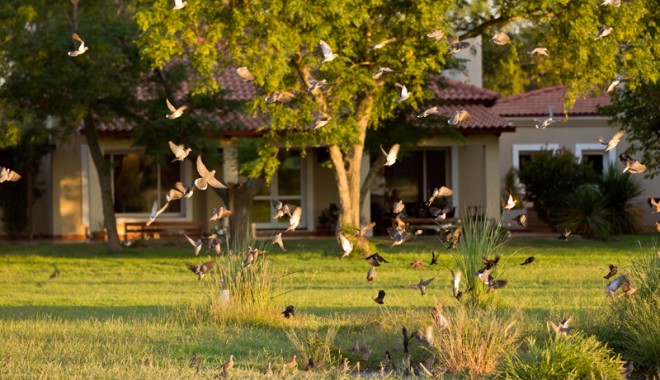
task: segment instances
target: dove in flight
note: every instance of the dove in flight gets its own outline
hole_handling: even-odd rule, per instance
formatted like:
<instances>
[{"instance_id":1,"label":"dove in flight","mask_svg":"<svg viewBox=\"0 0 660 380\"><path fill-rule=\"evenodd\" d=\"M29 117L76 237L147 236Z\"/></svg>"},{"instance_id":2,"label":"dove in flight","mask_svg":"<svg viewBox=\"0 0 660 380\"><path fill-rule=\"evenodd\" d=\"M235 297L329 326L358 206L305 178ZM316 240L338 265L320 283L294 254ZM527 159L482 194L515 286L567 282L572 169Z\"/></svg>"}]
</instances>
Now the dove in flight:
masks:
<instances>
[{"instance_id":1,"label":"dove in flight","mask_svg":"<svg viewBox=\"0 0 660 380\"><path fill-rule=\"evenodd\" d=\"M146 226L150 226L160 214L166 210L169 205L169 203L165 203L163 207L159 209L158 206L158 201L154 201L152 205L152 209L148 219L146 223Z\"/></svg>"},{"instance_id":2,"label":"dove in flight","mask_svg":"<svg viewBox=\"0 0 660 380\"><path fill-rule=\"evenodd\" d=\"M247 82L249 81L253 81L255 78L253 74L251 73L247 67L243 66L236 69L236 74L242 79Z\"/></svg>"},{"instance_id":3,"label":"dove in flight","mask_svg":"<svg viewBox=\"0 0 660 380\"><path fill-rule=\"evenodd\" d=\"M384 165L385 166L390 166L394 164L396 162L398 153L400 148L400 144L394 144L387 153L382 146L381 144L381 150L385 157L386 157L386 161Z\"/></svg>"},{"instance_id":4,"label":"dove in flight","mask_svg":"<svg viewBox=\"0 0 660 380\"><path fill-rule=\"evenodd\" d=\"M77 33L73 33L72 36L74 43L75 50L68 52L68 55L72 57L76 57L85 53L89 48L85 44L83 40L81 39Z\"/></svg>"},{"instance_id":5,"label":"dove in flight","mask_svg":"<svg viewBox=\"0 0 660 380\"><path fill-rule=\"evenodd\" d=\"M324 58L322 62L324 63L327 62L334 60L338 55L333 53L331 48L328 43L322 40L320 40L319 45Z\"/></svg>"},{"instance_id":6,"label":"dove in flight","mask_svg":"<svg viewBox=\"0 0 660 380\"><path fill-rule=\"evenodd\" d=\"M209 171L206 167L202 161L201 154L197 158L196 165L198 173L201 177L193 181L196 187L201 190L206 190L209 185L215 188L220 189L225 189L228 187L215 178L216 170Z\"/></svg>"}]
</instances>

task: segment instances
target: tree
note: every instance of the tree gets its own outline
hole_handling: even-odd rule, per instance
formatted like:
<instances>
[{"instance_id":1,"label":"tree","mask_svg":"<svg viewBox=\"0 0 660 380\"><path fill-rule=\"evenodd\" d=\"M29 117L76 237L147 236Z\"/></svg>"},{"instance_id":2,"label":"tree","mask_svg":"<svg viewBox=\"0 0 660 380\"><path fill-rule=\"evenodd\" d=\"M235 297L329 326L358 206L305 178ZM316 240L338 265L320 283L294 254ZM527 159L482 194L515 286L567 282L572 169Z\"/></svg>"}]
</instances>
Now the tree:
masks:
<instances>
[{"instance_id":1,"label":"tree","mask_svg":"<svg viewBox=\"0 0 660 380\"><path fill-rule=\"evenodd\" d=\"M34 122L44 125L47 118L51 117L58 122L50 137L56 141L66 139L80 128L84 131L93 161L97 169L101 187L104 222L108 238L108 248L112 251L120 250L121 246L117 233L110 181L110 171L99 145L97 127L99 123L114 121L128 123L138 122L143 114L145 105L136 98L138 83L145 78L145 67L141 65L137 48L133 43L137 35L137 28L131 18L134 8L120 1L106 0L60 2L55 4L45 0L6 0L0 7L0 38L3 42L0 51L3 63L0 67L0 77L6 81L0 88L0 98L5 106L17 112L31 111L35 118ZM71 37L74 32L84 39L89 47L89 51L77 57L69 57L66 52L74 50Z\"/></svg>"},{"instance_id":2,"label":"tree","mask_svg":"<svg viewBox=\"0 0 660 380\"><path fill-rule=\"evenodd\" d=\"M554 76L569 89L566 104L571 105L577 97L601 88L619 70L634 78L657 80L658 72L648 64L655 59L649 44L657 39L656 24L642 22L653 17L658 2L626 2L619 8L600 8L594 0L516 2L496 1L488 8L483 1L468 6L468 2L440 1L293 1L271 0L213 2L190 2L183 10L173 11L163 1L139 0L141 6L136 19L142 31L140 43L143 54L155 68L180 57L189 57L196 69L206 80L197 87L197 91L214 91L218 89L217 68L247 66L254 75L260 95L246 105L250 113L267 115L269 120L258 159L243 169L254 178L262 173L269 177L277 168L277 160L272 159L279 148L327 146L333 166L339 192L342 225L360 224L360 168L367 131L378 127L401 107L416 107L429 93L423 89L430 73L436 73L450 61L447 44L423 36L437 29L458 34L461 39L532 24L537 30L536 39L553 53L546 63ZM285 91L295 95L291 103L268 104L263 96ZM326 41L338 57L325 63L318 49L320 40ZM315 112L331 117L330 123L316 131L311 131ZM614 32L608 37L595 41L598 25L614 25ZM411 93L410 99L399 103L396 82L405 84ZM392 67L396 72L374 81L372 74L380 67ZM330 85L323 89L308 92L313 79L326 80ZM369 49L370 46L392 38L397 40L379 49Z\"/></svg>"}]
</instances>

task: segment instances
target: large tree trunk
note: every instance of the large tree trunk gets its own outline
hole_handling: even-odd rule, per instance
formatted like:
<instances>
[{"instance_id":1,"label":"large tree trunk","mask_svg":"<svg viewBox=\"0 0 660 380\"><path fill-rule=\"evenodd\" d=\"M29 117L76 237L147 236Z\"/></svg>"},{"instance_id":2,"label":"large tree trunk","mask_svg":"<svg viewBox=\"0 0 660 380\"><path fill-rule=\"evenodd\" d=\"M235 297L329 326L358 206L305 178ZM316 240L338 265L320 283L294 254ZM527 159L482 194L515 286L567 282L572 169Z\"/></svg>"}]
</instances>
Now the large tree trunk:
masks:
<instances>
[{"instance_id":1,"label":"large tree trunk","mask_svg":"<svg viewBox=\"0 0 660 380\"><path fill-rule=\"evenodd\" d=\"M91 156L96 167L100 183L104 221L107 237L107 247L112 252L120 251L122 247L118 236L112 196L112 192L110 176L111 176L110 170L103 156L98 140L98 133L92 115L88 114L84 120L84 129Z\"/></svg>"},{"instance_id":2,"label":"large tree trunk","mask_svg":"<svg viewBox=\"0 0 660 380\"><path fill-rule=\"evenodd\" d=\"M230 247L242 247L244 243L250 239L250 218L252 211L255 196L264 184L263 178L250 178L240 186L230 188L226 190L219 190L218 193L221 197L227 208L231 210L232 214L229 218L229 241Z\"/></svg>"}]
</instances>

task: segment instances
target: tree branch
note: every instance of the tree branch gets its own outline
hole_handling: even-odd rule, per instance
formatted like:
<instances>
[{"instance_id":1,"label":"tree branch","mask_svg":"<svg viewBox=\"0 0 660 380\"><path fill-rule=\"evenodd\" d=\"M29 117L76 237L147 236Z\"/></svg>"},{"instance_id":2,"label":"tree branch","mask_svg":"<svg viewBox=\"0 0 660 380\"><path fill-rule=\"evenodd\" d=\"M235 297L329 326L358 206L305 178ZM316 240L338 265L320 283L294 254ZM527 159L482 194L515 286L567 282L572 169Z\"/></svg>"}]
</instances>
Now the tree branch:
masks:
<instances>
[{"instance_id":1,"label":"tree branch","mask_svg":"<svg viewBox=\"0 0 660 380\"><path fill-rule=\"evenodd\" d=\"M508 16L504 17L500 17L493 19L487 21L458 36L460 40L476 37L482 34L487 30L491 28L499 25L508 23L512 21L525 18L521 16Z\"/></svg>"},{"instance_id":2,"label":"tree branch","mask_svg":"<svg viewBox=\"0 0 660 380\"><path fill-rule=\"evenodd\" d=\"M386 156L382 154L379 154L378 157L371 166L368 173L361 186L360 193L360 209L362 208L364 201L366 197L367 193L373 184L377 176L379 171L384 165L386 161Z\"/></svg>"}]
</instances>

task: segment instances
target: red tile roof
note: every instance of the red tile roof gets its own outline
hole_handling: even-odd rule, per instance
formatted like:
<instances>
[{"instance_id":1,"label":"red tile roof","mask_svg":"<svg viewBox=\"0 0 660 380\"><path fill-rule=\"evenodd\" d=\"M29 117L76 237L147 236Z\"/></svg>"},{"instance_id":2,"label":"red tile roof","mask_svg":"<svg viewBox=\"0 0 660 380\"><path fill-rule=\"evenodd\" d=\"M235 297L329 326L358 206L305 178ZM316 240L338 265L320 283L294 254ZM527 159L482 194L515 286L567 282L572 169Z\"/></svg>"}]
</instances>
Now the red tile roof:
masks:
<instances>
[{"instance_id":1,"label":"red tile roof","mask_svg":"<svg viewBox=\"0 0 660 380\"><path fill-rule=\"evenodd\" d=\"M462 122L456 127L457 131L464 134L500 132L514 132L515 128L511 123L500 117L489 108L480 104L458 104L456 105L443 105L437 106L442 117L431 115L419 123L418 126L425 128L443 127L448 125L446 120L451 118L456 111L465 110L471 115L471 121Z\"/></svg>"},{"instance_id":2,"label":"red tile roof","mask_svg":"<svg viewBox=\"0 0 660 380\"><path fill-rule=\"evenodd\" d=\"M513 117L520 116L543 116L548 115L551 106L555 115L564 113L564 96L566 92L566 86L554 86L531 91L500 99L493 108L493 111L504 117L509 116ZM572 108L568 110L568 116L592 116L599 115L596 107L599 105L606 105L610 104L610 96L605 94L594 97L585 98L577 100Z\"/></svg>"},{"instance_id":3,"label":"red tile roof","mask_svg":"<svg viewBox=\"0 0 660 380\"><path fill-rule=\"evenodd\" d=\"M479 103L489 106L493 105L500 95L496 92L463 83L452 79L441 77L437 75L433 75L429 81L428 88L435 96L438 100L442 100L446 103L451 104Z\"/></svg>"}]
</instances>

